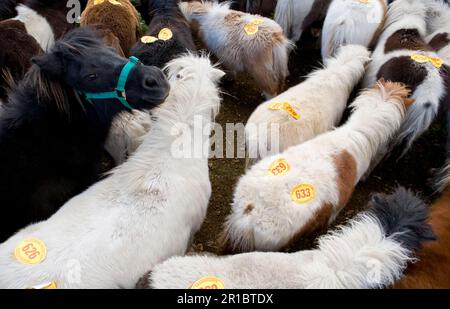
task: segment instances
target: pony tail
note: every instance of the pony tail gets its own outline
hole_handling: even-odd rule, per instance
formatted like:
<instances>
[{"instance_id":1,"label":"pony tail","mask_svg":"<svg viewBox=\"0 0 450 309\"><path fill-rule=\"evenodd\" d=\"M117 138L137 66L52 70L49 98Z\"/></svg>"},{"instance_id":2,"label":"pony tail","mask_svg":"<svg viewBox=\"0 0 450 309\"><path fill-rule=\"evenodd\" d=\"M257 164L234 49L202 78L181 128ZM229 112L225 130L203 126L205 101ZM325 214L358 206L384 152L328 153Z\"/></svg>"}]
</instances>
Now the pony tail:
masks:
<instances>
[{"instance_id":1,"label":"pony tail","mask_svg":"<svg viewBox=\"0 0 450 309\"><path fill-rule=\"evenodd\" d=\"M274 20L280 25L283 30L284 35L289 38L291 38L292 34L291 30L293 19L293 0L279 0L276 7L275 12Z\"/></svg>"}]
</instances>

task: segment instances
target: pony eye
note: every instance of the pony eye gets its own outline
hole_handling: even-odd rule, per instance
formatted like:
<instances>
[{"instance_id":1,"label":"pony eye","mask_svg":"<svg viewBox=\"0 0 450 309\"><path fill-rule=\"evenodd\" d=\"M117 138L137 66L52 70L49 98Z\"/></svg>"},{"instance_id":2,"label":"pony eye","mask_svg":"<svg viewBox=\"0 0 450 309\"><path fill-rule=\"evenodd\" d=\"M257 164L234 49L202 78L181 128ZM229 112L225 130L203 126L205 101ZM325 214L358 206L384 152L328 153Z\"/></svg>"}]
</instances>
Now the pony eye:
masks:
<instances>
[{"instance_id":1,"label":"pony eye","mask_svg":"<svg viewBox=\"0 0 450 309\"><path fill-rule=\"evenodd\" d=\"M88 74L88 78L92 80L96 78L97 76L97 74L90 74L89 76Z\"/></svg>"},{"instance_id":2,"label":"pony eye","mask_svg":"<svg viewBox=\"0 0 450 309\"><path fill-rule=\"evenodd\" d=\"M182 77L182 75L181 74L177 74L176 77L177 79L181 79Z\"/></svg>"}]
</instances>

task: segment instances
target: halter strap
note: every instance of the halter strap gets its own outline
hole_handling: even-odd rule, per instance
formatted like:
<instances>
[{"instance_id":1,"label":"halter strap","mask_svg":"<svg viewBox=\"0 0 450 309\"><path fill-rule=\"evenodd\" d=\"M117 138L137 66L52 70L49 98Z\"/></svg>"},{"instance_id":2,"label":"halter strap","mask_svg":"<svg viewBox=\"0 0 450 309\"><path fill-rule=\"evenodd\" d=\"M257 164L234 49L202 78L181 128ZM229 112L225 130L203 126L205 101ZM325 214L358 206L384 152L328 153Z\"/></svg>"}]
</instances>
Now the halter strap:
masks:
<instances>
[{"instance_id":1,"label":"halter strap","mask_svg":"<svg viewBox=\"0 0 450 309\"><path fill-rule=\"evenodd\" d=\"M126 93L125 88L128 77L132 69L140 62L138 58L131 56L128 62L123 68L119 77L117 85L115 91L107 92L90 93L88 92L80 91L80 93L84 95L86 100L92 104L93 104L92 100L96 100L115 99L119 100L123 106L131 110L133 109L126 99Z\"/></svg>"}]
</instances>

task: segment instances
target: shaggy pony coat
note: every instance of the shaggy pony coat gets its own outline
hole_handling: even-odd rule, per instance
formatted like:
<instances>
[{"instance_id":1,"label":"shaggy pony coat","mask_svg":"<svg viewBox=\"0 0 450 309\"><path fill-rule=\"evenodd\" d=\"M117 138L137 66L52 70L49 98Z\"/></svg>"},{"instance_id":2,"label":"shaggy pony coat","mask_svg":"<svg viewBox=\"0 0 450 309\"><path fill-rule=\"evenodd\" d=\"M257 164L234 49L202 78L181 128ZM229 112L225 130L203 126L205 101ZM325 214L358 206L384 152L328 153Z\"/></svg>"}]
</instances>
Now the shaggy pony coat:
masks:
<instances>
[{"instance_id":1,"label":"shaggy pony coat","mask_svg":"<svg viewBox=\"0 0 450 309\"><path fill-rule=\"evenodd\" d=\"M426 42L445 60L448 66L450 66L450 5L444 2L444 0L426 0L428 5L427 22L427 30L428 34L426 38Z\"/></svg>"},{"instance_id":2,"label":"shaggy pony coat","mask_svg":"<svg viewBox=\"0 0 450 309\"><path fill-rule=\"evenodd\" d=\"M116 36L120 43L123 53L127 58L130 54L130 50L140 36L140 29L139 14L129 0L114 0L119 4L114 4L108 1L106 1L95 5L95 0L89 0L86 8L81 15L81 26L92 25L100 25L107 28Z\"/></svg>"},{"instance_id":3,"label":"shaggy pony coat","mask_svg":"<svg viewBox=\"0 0 450 309\"><path fill-rule=\"evenodd\" d=\"M118 76L127 60L118 56L110 49L105 47L97 36L89 29L79 28L66 35L63 40L57 42L52 51L33 60L36 64L28 72L11 94L0 115L0 199L4 220L0 227L0 241L4 240L18 230L31 222L48 218L52 214L70 198L84 190L99 178L104 143L112 121L117 113L126 109L116 100L95 101L91 104L80 98L76 91L89 89L95 91L116 85ZM168 84L163 74L159 69L137 65L128 79L127 94L128 102L137 109L150 109L163 101L168 92ZM83 73L91 70L93 62L99 69L92 80ZM152 88L145 86L146 78L155 83ZM93 53L96 58L89 58Z\"/></svg>"},{"instance_id":4,"label":"shaggy pony coat","mask_svg":"<svg viewBox=\"0 0 450 309\"><path fill-rule=\"evenodd\" d=\"M345 124L334 131L325 133L300 145L292 147L277 155L264 158L252 167L239 181L234 194L232 210L225 224L224 238L227 250L249 251L253 250L264 251L278 250L291 244L306 234L330 224L345 206L350 198L356 185L368 167L379 146L388 141L401 125L405 114L405 104L410 104L408 97L409 92L401 84L380 81L374 88L366 90L352 103L353 113ZM285 170L275 175L272 171L272 166L280 160L285 160ZM296 189L302 185L303 189Z\"/></svg>"},{"instance_id":5,"label":"shaggy pony coat","mask_svg":"<svg viewBox=\"0 0 450 309\"><path fill-rule=\"evenodd\" d=\"M424 40L427 33L427 16L428 9L426 1L418 0L396 0L389 7L385 27L377 46L372 56L373 61L369 64L363 85L368 86L380 78L397 82L405 83L412 92L412 98L415 102L408 111L406 119L392 144L383 146L373 164L374 168L378 163L394 146L402 144L403 155L409 150L413 143L422 133L426 131L435 119L439 112L447 109L449 104L450 82L449 74L450 70L445 63L439 68L430 62L418 63L411 58L418 55L425 55L436 59L440 57Z\"/></svg>"},{"instance_id":6,"label":"shaggy pony coat","mask_svg":"<svg viewBox=\"0 0 450 309\"><path fill-rule=\"evenodd\" d=\"M328 59L323 68L312 73L305 81L274 98L260 105L250 117L246 126L246 144L248 148L249 158L262 158L274 152L270 143L279 141L278 151L283 151L292 146L300 144L314 137L331 129L340 123L342 115L347 104L348 99L354 88L363 76L366 64L370 59L370 53L365 47L354 45L342 47L335 59ZM282 110L275 111L270 109L270 105L277 102L289 102L299 115L298 120Z\"/></svg>"},{"instance_id":7,"label":"shaggy pony coat","mask_svg":"<svg viewBox=\"0 0 450 309\"><path fill-rule=\"evenodd\" d=\"M344 226L319 238L317 249L292 253L267 253L257 252L224 257L191 256L187 257L174 257L155 267L150 276L145 276L147 285L153 288L169 288L186 289L202 278L214 276L223 282L226 289L328 288L380 288L389 286L400 277L408 262L413 260L415 251L419 248L421 242L433 236L430 228L426 223L427 212L425 204L410 192L399 188L392 196L374 196L371 202L371 208L350 221Z\"/></svg>"},{"instance_id":8,"label":"shaggy pony coat","mask_svg":"<svg viewBox=\"0 0 450 309\"><path fill-rule=\"evenodd\" d=\"M377 0L366 3L362 1L348 0L333 0L329 8L324 23L322 31L322 44L321 48L322 54L322 58L325 59L335 54L340 46L348 44L357 44L369 47L375 42L382 29L387 9L387 0Z\"/></svg>"},{"instance_id":9,"label":"shaggy pony coat","mask_svg":"<svg viewBox=\"0 0 450 309\"><path fill-rule=\"evenodd\" d=\"M270 19L231 10L229 2L222 3L212 2L181 2L180 7L183 14L197 32L200 38L207 47L219 60L224 67L234 73L247 72L268 98L272 97L283 91L285 79L288 75L288 56L293 44L284 36L279 25ZM259 21L254 34L248 34L246 27L251 26L255 21Z\"/></svg>"},{"instance_id":10,"label":"shaggy pony coat","mask_svg":"<svg viewBox=\"0 0 450 309\"><path fill-rule=\"evenodd\" d=\"M216 84L224 73L211 65L208 58L187 56L175 60L168 65L168 74L171 81L171 93L161 109L157 111L157 120L136 153L108 177L66 203L56 214L47 220L30 226L22 230L0 246L0 288L26 288L52 281L57 283L59 288L133 288L139 278L156 264L172 256L184 254L189 247L191 239L204 220L211 191L207 156L200 158L178 158L173 155L171 147L175 140L190 139L191 135L177 130L178 126L192 126L196 117L200 117L207 126L219 110L220 103L219 90ZM41 263L33 266L21 264L11 253L19 241L33 236L44 242L47 248L47 258ZM67 268L70 261L79 266L76 278L72 278Z\"/></svg>"},{"instance_id":11,"label":"shaggy pony coat","mask_svg":"<svg viewBox=\"0 0 450 309\"><path fill-rule=\"evenodd\" d=\"M149 11L153 16L145 36L152 36L157 38L161 29L167 28L171 30L173 37L168 40L161 40L151 43L138 42L132 49L131 54L137 57L146 65L153 65L162 68L170 61L178 56L187 52L195 52L196 50L189 24L186 20L178 7L178 0L151 0L149 3Z\"/></svg>"}]
</instances>

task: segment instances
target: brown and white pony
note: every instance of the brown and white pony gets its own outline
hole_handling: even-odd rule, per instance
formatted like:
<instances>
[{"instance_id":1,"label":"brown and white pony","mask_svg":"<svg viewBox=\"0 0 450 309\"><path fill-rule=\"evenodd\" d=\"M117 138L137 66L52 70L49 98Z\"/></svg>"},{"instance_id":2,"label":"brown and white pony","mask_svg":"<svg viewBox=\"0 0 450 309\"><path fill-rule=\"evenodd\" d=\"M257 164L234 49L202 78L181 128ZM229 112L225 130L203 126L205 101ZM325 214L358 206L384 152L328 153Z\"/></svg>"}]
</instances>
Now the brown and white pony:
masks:
<instances>
[{"instance_id":1,"label":"brown and white pony","mask_svg":"<svg viewBox=\"0 0 450 309\"><path fill-rule=\"evenodd\" d=\"M406 119L393 142L382 147L372 165L373 169L382 159L395 145L402 145L402 155L408 151L416 139L429 128L439 113L447 109L449 104L450 83L449 74L449 67L445 62L424 39L427 33L427 15L428 7L426 2L419 0L397 0L389 6L385 27L377 46L372 56L372 61L368 68L363 84L367 87L380 78L406 84L412 92L412 98L415 102L408 111Z\"/></svg>"},{"instance_id":2,"label":"brown and white pony","mask_svg":"<svg viewBox=\"0 0 450 309\"><path fill-rule=\"evenodd\" d=\"M104 35L103 37L105 42L109 45L118 49L117 42L120 44L119 54L123 53L127 58L130 54L130 50L140 36L140 27L139 14L129 0L115 0L107 1L89 0L86 7L81 16L81 26L89 25L101 30Z\"/></svg>"},{"instance_id":3,"label":"brown and white pony","mask_svg":"<svg viewBox=\"0 0 450 309\"><path fill-rule=\"evenodd\" d=\"M219 60L226 69L234 74L242 72L246 72L251 76L267 98L271 98L283 90L285 80L288 75L288 57L293 45L283 34L281 27L271 19L238 11L231 10L229 2L222 3L214 2L180 2L181 11L207 47Z\"/></svg>"}]
</instances>

